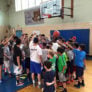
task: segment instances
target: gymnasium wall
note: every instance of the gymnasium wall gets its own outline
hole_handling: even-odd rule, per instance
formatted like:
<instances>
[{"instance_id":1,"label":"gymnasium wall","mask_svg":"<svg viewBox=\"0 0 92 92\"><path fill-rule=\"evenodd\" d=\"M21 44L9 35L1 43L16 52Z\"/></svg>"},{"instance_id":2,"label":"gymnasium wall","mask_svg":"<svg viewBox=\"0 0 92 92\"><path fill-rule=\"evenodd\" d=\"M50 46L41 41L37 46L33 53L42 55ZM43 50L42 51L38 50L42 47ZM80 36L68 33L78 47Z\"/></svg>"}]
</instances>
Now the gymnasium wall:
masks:
<instances>
[{"instance_id":1,"label":"gymnasium wall","mask_svg":"<svg viewBox=\"0 0 92 92\"><path fill-rule=\"evenodd\" d=\"M3 38L5 34L5 32L7 28L6 26L7 26L9 21L8 20L8 11L6 7L7 2L5 1L7 0L0 0L0 40L3 39Z\"/></svg>"}]
</instances>

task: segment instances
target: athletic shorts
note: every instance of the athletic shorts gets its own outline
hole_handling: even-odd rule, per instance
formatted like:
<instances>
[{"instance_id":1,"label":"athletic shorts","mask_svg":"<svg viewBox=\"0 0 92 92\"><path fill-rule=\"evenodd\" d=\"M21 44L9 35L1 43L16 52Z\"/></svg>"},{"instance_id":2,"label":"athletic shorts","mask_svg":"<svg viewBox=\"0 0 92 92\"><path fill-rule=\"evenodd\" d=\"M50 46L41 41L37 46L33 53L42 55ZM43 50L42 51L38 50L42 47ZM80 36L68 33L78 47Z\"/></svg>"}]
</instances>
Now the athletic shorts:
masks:
<instances>
[{"instance_id":1,"label":"athletic shorts","mask_svg":"<svg viewBox=\"0 0 92 92\"><path fill-rule=\"evenodd\" d=\"M5 59L4 62L5 68L9 68L10 66L10 61L8 60L6 61Z\"/></svg>"},{"instance_id":2,"label":"athletic shorts","mask_svg":"<svg viewBox=\"0 0 92 92\"><path fill-rule=\"evenodd\" d=\"M65 74L61 72L58 72L59 80L61 82L66 82Z\"/></svg>"},{"instance_id":3,"label":"athletic shorts","mask_svg":"<svg viewBox=\"0 0 92 92\"><path fill-rule=\"evenodd\" d=\"M73 65L73 59L72 61L68 61L67 63L67 67L66 74L72 74L73 72L73 68L74 70Z\"/></svg>"},{"instance_id":4,"label":"athletic shorts","mask_svg":"<svg viewBox=\"0 0 92 92\"><path fill-rule=\"evenodd\" d=\"M82 77L84 73L84 68L77 66L76 67L76 76L78 77Z\"/></svg>"},{"instance_id":5,"label":"athletic shorts","mask_svg":"<svg viewBox=\"0 0 92 92\"><path fill-rule=\"evenodd\" d=\"M30 58L26 58L25 60L25 64L26 68L30 69Z\"/></svg>"},{"instance_id":6,"label":"athletic shorts","mask_svg":"<svg viewBox=\"0 0 92 92\"><path fill-rule=\"evenodd\" d=\"M0 58L0 65L3 65L3 58Z\"/></svg>"},{"instance_id":7,"label":"athletic shorts","mask_svg":"<svg viewBox=\"0 0 92 92\"><path fill-rule=\"evenodd\" d=\"M33 62L35 61L30 61L30 69L31 73L40 74L41 74L41 64L39 63Z\"/></svg>"},{"instance_id":8,"label":"athletic shorts","mask_svg":"<svg viewBox=\"0 0 92 92\"><path fill-rule=\"evenodd\" d=\"M21 75L22 73L23 68L19 69L19 67L14 64L14 71L15 75ZM21 65L21 67L22 67L22 66Z\"/></svg>"}]
</instances>

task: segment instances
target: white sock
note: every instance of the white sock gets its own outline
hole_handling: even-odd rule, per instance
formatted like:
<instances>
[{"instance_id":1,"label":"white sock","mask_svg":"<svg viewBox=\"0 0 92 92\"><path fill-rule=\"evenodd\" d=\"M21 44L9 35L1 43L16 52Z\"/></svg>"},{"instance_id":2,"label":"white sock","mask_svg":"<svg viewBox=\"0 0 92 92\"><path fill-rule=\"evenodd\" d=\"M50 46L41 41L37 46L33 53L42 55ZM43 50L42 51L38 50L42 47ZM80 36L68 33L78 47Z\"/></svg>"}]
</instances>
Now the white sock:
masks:
<instances>
[{"instance_id":1,"label":"white sock","mask_svg":"<svg viewBox=\"0 0 92 92\"><path fill-rule=\"evenodd\" d=\"M33 83L35 83L35 80L33 80Z\"/></svg>"},{"instance_id":2,"label":"white sock","mask_svg":"<svg viewBox=\"0 0 92 92\"><path fill-rule=\"evenodd\" d=\"M41 82L38 82L38 85L41 85Z\"/></svg>"}]
</instances>

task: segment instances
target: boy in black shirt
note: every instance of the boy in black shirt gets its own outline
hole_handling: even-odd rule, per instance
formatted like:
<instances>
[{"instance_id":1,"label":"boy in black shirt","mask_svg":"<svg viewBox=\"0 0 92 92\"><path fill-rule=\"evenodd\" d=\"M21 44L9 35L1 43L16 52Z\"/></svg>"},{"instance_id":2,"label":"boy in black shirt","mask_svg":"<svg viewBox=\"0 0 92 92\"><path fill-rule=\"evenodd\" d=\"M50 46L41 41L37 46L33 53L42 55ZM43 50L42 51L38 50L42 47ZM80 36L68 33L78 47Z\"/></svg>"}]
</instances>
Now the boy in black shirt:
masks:
<instances>
[{"instance_id":1,"label":"boy in black shirt","mask_svg":"<svg viewBox=\"0 0 92 92\"><path fill-rule=\"evenodd\" d=\"M55 76L55 72L51 70L52 63L48 61L47 60L44 64L44 68L46 69L46 72L44 76L44 88L43 92L55 92L55 87L56 81Z\"/></svg>"},{"instance_id":2,"label":"boy in black shirt","mask_svg":"<svg viewBox=\"0 0 92 92\"><path fill-rule=\"evenodd\" d=\"M20 48L21 40L19 39L16 40L16 45L14 47L14 53L13 57L14 65L14 72L16 76L16 86L21 86L25 83L20 82L20 78L19 77L22 73L22 64L21 66L22 62L22 53Z\"/></svg>"}]
</instances>

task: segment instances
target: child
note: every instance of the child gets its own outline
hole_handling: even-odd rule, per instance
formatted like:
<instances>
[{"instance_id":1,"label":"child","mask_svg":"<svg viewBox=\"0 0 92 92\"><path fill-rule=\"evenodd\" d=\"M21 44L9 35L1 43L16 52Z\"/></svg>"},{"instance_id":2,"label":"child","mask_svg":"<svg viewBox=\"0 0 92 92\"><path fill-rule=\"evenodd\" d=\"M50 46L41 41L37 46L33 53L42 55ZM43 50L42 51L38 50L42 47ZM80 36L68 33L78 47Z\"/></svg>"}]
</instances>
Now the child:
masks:
<instances>
[{"instance_id":1,"label":"child","mask_svg":"<svg viewBox=\"0 0 92 92\"><path fill-rule=\"evenodd\" d=\"M7 69L10 77L11 76L10 65L11 55L10 50L7 42L4 47L4 59L5 71L5 76L7 73Z\"/></svg>"},{"instance_id":2,"label":"child","mask_svg":"<svg viewBox=\"0 0 92 92\"><path fill-rule=\"evenodd\" d=\"M81 84L83 86L85 86L84 80L84 76L83 78L84 74L84 68L86 67L85 60L86 56L86 52L84 51L85 47L85 45L84 44L80 44L78 48L79 49L74 49L71 45L67 43L68 46L73 49L74 55L75 53L76 65L76 75L78 79L78 83L75 85L73 85L77 88L80 88Z\"/></svg>"},{"instance_id":3,"label":"child","mask_svg":"<svg viewBox=\"0 0 92 92\"><path fill-rule=\"evenodd\" d=\"M57 49L57 53L59 54L58 61L57 66L58 64L58 71L59 81L63 84L63 88L64 88L62 92L67 92L66 85L66 80L65 76L66 70L66 63L64 53L63 55L64 49L60 47Z\"/></svg>"},{"instance_id":4,"label":"child","mask_svg":"<svg viewBox=\"0 0 92 92\"><path fill-rule=\"evenodd\" d=\"M29 41L25 42L23 49L25 54L25 61L24 59L26 69L27 77L28 81L30 81L30 55L29 42L27 42Z\"/></svg>"},{"instance_id":5,"label":"child","mask_svg":"<svg viewBox=\"0 0 92 92\"><path fill-rule=\"evenodd\" d=\"M69 77L67 83L70 83L70 81L73 82L73 68L74 58L74 54L71 48L68 47L66 52L69 60L67 63L67 73Z\"/></svg>"},{"instance_id":6,"label":"child","mask_svg":"<svg viewBox=\"0 0 92 92\"><path fill-rule=\"evenodd\" d=\"M16 76L16 86L21 86L25 83L21 82L20 77L20 76L22 73L22 52L20 48L21 42L21 40L19 39L16 40L16 45L14 47L14 53L13 57L14 67L14 72Z\"/></svg>"},{"instance_id":7,"label":"child","mask_svg":"<svg viewBox=\"0 0 92 92\"><path fill-rule=\"evenodd\" d=\"M54 56L54 52L50 50L48 53L48 57L50 62L52 62L52 67L50 68L54 71L56 71L56 57Z\"/></svg>"},{"instance_id":8,"label":"child","mask_svg":"<svg viewBox=\"0 0 92 92\"><path fill-rule=\"evenodd\" d=\"M82 44L78 46L80 47L78 49L74 49L73 51L77 60L76 65L76 75L78 78L78 83L75 85L74 86L78 88L80 88L81 84L83 86L85 86L84 80L83 75L84 77L84 69L86 65L85 64L86 52L84 51L85 47L85 46L86 45Z\"/></svg>"},{"instance_id":9,"label":"child","mask_svg":"<svg viewBox=\"0 0 92 92\"><path fill-rule=\"evenodd\" d=\"M46 48L46 43L43 43L42 50L42 62L45 63L43 62L47 60L47 56L48 50Z\"/></svg>"},{"instance_id":10,"label":"child","mask_svg":"<svg viewBox=\"0 0 92 92\"><path fill-rule=\"evenodd\" d=\"M46 70L46 72L44 76L44 88L43 92L55 92L55 86L54 86L56 83L55 76L55 72L51 70L51 67L52 63L48 61L44 62L44 67Z\"/></svg>"}]
</instances>

